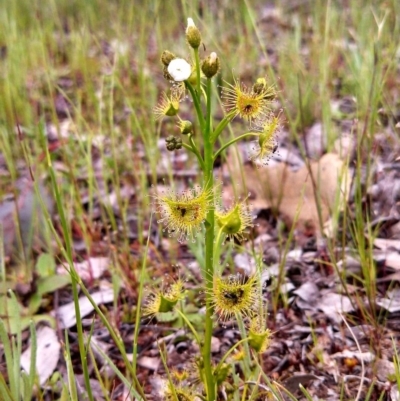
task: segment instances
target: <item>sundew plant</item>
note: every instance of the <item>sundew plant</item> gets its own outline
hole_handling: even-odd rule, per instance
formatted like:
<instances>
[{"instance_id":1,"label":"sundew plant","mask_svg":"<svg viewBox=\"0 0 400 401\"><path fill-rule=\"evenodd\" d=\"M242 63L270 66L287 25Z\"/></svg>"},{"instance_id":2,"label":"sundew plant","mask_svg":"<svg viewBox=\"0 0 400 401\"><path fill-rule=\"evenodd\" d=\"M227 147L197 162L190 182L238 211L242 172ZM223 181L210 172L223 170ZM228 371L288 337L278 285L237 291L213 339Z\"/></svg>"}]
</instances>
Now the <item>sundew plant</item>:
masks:
<instances>
[{"instance_id":1,"label":"sundew plant","mask_svg":"<svg viewBox=\"0 0 400 401\"><path fill-rule=\"evenodd\" d=\"M250 356L264 352L269 343L271 334L266 326L261 299L260 281L257 275L248 277L226 273L219 260L219 248L223 239L242 240L247 230L253 226L250 210L245 200L234 202L228 210L220 208L213 171L216 158L230 146L247 138L253 139L249 157L257 166L265 165L277 148L276 136L280 126L280 115L273 114L272 105L276 92L264 77L256 79L253 85L248 87L237 78L232 83L225 83L221 93L225 117L215 125L212 116L213 85L221 67L217 53L212 52L201 59L199 49L203 50L201 32L189 17L185 36L191 53L189 58L184 58L187 54L176 55L166 50L161 55L164 76L171 85L168 91L162 94L160 101L154 110L159 119L168 118L176 119L178 135L171 135L166 138L166 148L170 151L188 151L193 153L203 174L201 183L180 193L169 191L155 196L155 208L165 232L180 242L193 241L196 236L204 235L205 255L202 271L205 299L204 332L199 334L182 313L178 312L193 332L201 353L194 361L197 381L175 383L172 377L166 393L166 399L193 399L197 397L211 401L216 400L220 391L226 390L230 373L228 366L225 362L229 355L239 355L239 345L243 344ZM213 325L216 319L223 321L235 320L244 335L219 361L213 361L211 355L211 344ZM171 311L183 300L185 293L184 285L179 280L166 290L154 290L148 299L143 313L153 316ZM235 118L242 118L248 126L248 131L222 144L221 134ZM184 120L179 117L180 105L190 97L193 105L193 120ZM229 384L233 391L243 391L243 387ZM244 377L244 382L252 378Z\"/></svg>"}]
</instances>

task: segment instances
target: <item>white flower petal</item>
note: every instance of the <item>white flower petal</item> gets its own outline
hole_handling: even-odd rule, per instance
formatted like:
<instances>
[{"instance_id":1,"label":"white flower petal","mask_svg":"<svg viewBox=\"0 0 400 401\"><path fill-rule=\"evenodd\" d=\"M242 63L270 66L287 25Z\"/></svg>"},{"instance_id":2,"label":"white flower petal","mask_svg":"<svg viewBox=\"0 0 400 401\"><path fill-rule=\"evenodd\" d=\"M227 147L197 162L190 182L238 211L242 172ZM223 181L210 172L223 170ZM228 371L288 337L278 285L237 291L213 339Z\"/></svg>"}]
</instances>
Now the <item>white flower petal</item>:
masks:
<instances>
[{"instance_id":1,"label":"white flower petal","mask_svg":"<svg viewBox=\"0 0 400 401\"><path fill-rule=\"evenodd\" d=\"M177 58L172 60L168 66L168 72L174 80L174 81L179 82L183 81L189 78L191 74L191 67L189 63L185 60L183 59Z\"/></svg>"},{"instance_id":2,"label":"white flower petal","mask_svg":"<svg viewBox=\"0 0 400 401\"><path fill-rule=\"evenodd\" d=\"M188 29L190 27L195 27L195 26L194 22L192 18L187 18L188 26L187 24Z\"/></svg>"}]
</instances>

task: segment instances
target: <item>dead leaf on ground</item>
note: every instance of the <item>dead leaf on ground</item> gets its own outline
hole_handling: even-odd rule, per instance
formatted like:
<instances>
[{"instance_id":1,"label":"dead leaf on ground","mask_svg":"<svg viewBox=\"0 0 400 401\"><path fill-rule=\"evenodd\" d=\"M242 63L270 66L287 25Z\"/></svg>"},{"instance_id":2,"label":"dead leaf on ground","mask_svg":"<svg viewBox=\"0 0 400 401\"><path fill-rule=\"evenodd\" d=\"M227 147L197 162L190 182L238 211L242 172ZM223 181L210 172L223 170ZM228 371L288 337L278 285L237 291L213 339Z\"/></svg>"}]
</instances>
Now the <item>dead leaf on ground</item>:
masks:
<instances>
[{"instance_id":1,"label":"dead leaf on ground","mask_svg":"<svg viewBox=\"0 0 400 401\"><path fill-rule=\"evenodd\" d=\"M75 306L73 301L60 307L56 310L52 311L52 315L56 317L59 323L61 329L66 329L75 326L76 322ZM92 299L97 305L112 302L114 299L114 290L111 288L106 288L91 294ZM85 317L92 312L94 308L89 299L83 296L79 298L79 303L81 318Z\"/></svg>"},{"instance_id":2,"label":"dead leaf on ground","mask_svg":"<svg viewBox=\"0 0 400 401\"><path fill-rule=\"evenodd\" d=\"M108 257L89 257L89 259L81 262L75 262L74 265L76 271L78 275L83 281L87 281L96 279L100 278L109 266L110 265L110 261ZM67 268L60 264L57 268L57 275L64 275L68 274Z\"/></svg>"},{"instance_id":3,"label":"dead leaf on ground","mask_svg":"<svg viewBox=\"0 0 400 401\"><path fill-rule=\"evenodd\" d=\"M375 247L385 251L392 250L390 249L399 251L400 249L400 240L396 239L376 238L375 238L373 243Z\"/></svg>"},{"instance_id":4,"label":"dead leaf on ground","mask_svg":"<svg viewBox=\"0 0 400 401\"><path fill-rule=\"evenodd\" d=\"M232 156L228 160L231 176L241 177L240 168L243 172L247 187L242 193L246 195L249 191L254 195L251 202L255 208L272 208L279 211L289 226L295 223L297 228L309 232L319 232L319 218L316 197L320 204L322 222L326 223L331 216L333 210L341 209L348 198L350 183L350 175L346 163L337 155L333 153L327 153L317 162L310 162L310 166L317 190L314 191L313 181L306 165L297 171L293 171L285 164L280 163L260 169L255 168L249 164L239 165Z\"/></svg>"},{"instance_id":5,"label":"dead leaf on ground","mask_svg":"<svg viewBox=\"0 0 400 401\"><path fill-rule=\"evenodd\" d=\"M392 290L387 292L385 297L379 300L376 300L376 304L383 308L391 313L399 312L400 310L400 288L396 288Z\"/></svg>"},{"instance_id":6,"label":"dead leaf on ground","mask_svg":"<svg viewBox=\"0 0 400 401\"><path fill-rule=\"evenodd\" d=\"M42 386L52 374L56 368L59 360L61 346L58 340L55 330L47 326L43 326L37 330L36 349L36 371L39 377L40 385ZM28 347L21 356L21 366L28 374L30 371L31 362L32 358L31 353L32 345Z\"/></svg>"}]
</instances>

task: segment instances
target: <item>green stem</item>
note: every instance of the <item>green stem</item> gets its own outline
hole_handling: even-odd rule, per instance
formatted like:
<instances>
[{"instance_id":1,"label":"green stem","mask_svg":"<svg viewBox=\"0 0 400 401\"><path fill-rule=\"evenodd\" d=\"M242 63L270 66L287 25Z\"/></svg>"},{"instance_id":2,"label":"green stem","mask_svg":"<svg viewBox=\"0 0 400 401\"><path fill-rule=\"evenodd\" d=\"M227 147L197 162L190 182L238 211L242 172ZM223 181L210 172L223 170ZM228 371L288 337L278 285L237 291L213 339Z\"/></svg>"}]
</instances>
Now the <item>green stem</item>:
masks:
<instances>
[{"instance_id":1,"label":"green stem","mask_svg":"<svg viewBox=\"0 0 400 401\"><path fill-rule=\"evenodd\" d=\"M197 115L200 126L202 132L204 132L205 128L205 121L201 108L200 102L200 98L201 97L197 96L196 92L191 84L187 81L185 81L185 85L191 94L193 100Z\"/></svg>"},{"instance_id":2,"label":"green stem","mask_svg":"<svg viewBox=\"0 0 400 401\"><path fill-rule=\"evenodd\" d=\"M188 137L190 144L182 143L182 145L183 147L191 152L196 155L197 158L201 168L201 170L204 170L204 161L195 143L194 142L191 134L189 134Z\"/></svg>"},{"instance_id":3,"label":"green stem","mask_svg":"<svg viewBox=\"0 0 400 401\"><path fill-rule=\"evenodd\" d=\"M178 313L188 326L192 332L198 345L201 346L201 343L200 338L197 332L185 314L178 309L176 309L177 314Z\"/></svg>"},{"instance_id":4,"label":"green stem","mask_svg":"<svg viewBox=\"0 0 400 401\"><path fill-rule=\"evenodd\" d=\"M242 368L245 375L245 377L251 377L251 361L250 357L251 355L249 346L247 342L244 343L245 355L246 355L244 359L243 358L243 363ZM247 334L246 331L242 317L238 314L236 314L236 318L240 333L241 333L242 338L246 338Z\"/></svg>"},{"instance_id":5,"label":"green stem","mask_svg":"<svg viewBox=\"0 0 400 401\"><path fill-rule=\"evenodd\" d=\"M215 242L214 253L214 266L215 264L215 263L219 263L220 255L220 251L222 246L223 236L223 228L222 226L218 232ZM214 270L216 271L214 272L218 274L218 275L222 272Z\"/></svg>"},{"instance_id":6,"label":"green stem","mask_svg":"<svg viewBox=\"0 0 400 401\"><path fill-rule=\"evenodd\" d=\"M215 382L212 370L211 349L211 344L213 325L213 309L212 302L213 280L213 274L214 234L214 226L215 222L214 209L212 208L208 213L206 221L205 246L205 263L203 275L206 285L206 295L205 336L203 350L203 358L207 392L207 397L208 401L214 401L216 398L216 390ZM205 164L204 175L204 180L205 190L212 190L212 204L214 204L214 195L213 188L214 184L213 167L214 163L213 150L213 145L210 138L211 126L211 79L207 79L207 85L206 89L207 95L207 111L206 128L203 132L204 138L204 160Z\"/></svg>"},{"instance_id":7,"label":"green stem","mask_svg":"<svg viewBox=\"0 0 400 401\"><path fill-rule=\"evenodd\" d=\"M197 47L194 51L196 67L197 88L197 91L199 99L200 99L201 93L201 85L200 66L199 51Z\"/></svg>"},{"instance_id":8,"label":"green stem","mask_svg":"<svg viewBox=\"0 0 400 401\"><path fill-rule=\"evenodd\" d=\"M138 352L138 338L140 329L141 317L141 308L144 289L144 286L147 262L147 257L149 248L150 238L150 234L147 239L145 250L140 273L139 289L138 294L136 315L134 332L133 341L132 368L132 372L134 377L136 377L137 360ZM150 219L150 228L153 218L153 214L151 214Z\"/></svg>"},{"instance_id":9,"label":"green stem","mask_svg":"<svg viewBox=\"0 0 400 401\"><path fill-rule=\"evenodd\" d=\"M215 142L218 138L218 137L226 126L230 123L235 116L235 111L231 111L230 113L225 116L223 120L220 121L215 130L211 135L211 139L212 143L216 143Z\"/></svg>"},{"instance_id":10,"label":"green stem","mask_svg":"<svg viewBox=\"0 0 400 401\"><path fill-rule=\"evenodd\" d=\"M220 369L227 358L239 345L248 341L250 339L246 337L247 338L244 338L239 341L232 346L221 359L216 368L216 370Z\"/></svg>"},{"instance_id":11,"label":"green stem","mask_svg":"<svg viewBox=\"0 0 400 401\"><path fill-rule=\"evenodd\" d=\"M247 132L247 133L233 139L224 144L215 154L214 156L214 160L216 160L219 155L227 148L236 142L237 142L247 137L252 136L259 136L259 133L253 132Z\"/></svg>"}]
</instances>

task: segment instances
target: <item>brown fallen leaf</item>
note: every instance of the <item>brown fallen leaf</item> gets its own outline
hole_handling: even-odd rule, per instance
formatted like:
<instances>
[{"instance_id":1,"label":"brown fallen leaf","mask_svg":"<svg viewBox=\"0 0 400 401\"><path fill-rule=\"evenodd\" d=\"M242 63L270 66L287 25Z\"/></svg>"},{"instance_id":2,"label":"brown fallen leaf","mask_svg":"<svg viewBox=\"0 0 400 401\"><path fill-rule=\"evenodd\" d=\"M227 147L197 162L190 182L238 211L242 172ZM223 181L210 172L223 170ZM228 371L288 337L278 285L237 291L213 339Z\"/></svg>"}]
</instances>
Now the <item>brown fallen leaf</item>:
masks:
<instances>
[{"instance_id":1,"label":"brown fallen leaf","mask_svg":"<svg viewBox=\"0 0 400 401\"><path fill-rule=\"evenodd\" d=\"M271 208L280 212L287 225L291 227L294 222L297 228L307 232L318 233L320 227L318 210L316 202L316 197L320 205L322 223L326 223L334 211L342 208L345 200L347 200L350 186L350 175L346 164L336 153L327 153L317 162L310 162L311 171L315 182L316 192L307 165L296 171L292 171L287 164L281 163L259 169L254 168L253 165L247 164L238 165L236 157L228 157L229 170L232 177L244 177L247 188L240 190L236 188L237 192L244 194L252 193L251 202L254 208ZM229 193L229 190L224 189L224 192Z\"/></svg>"}]
</instances>

